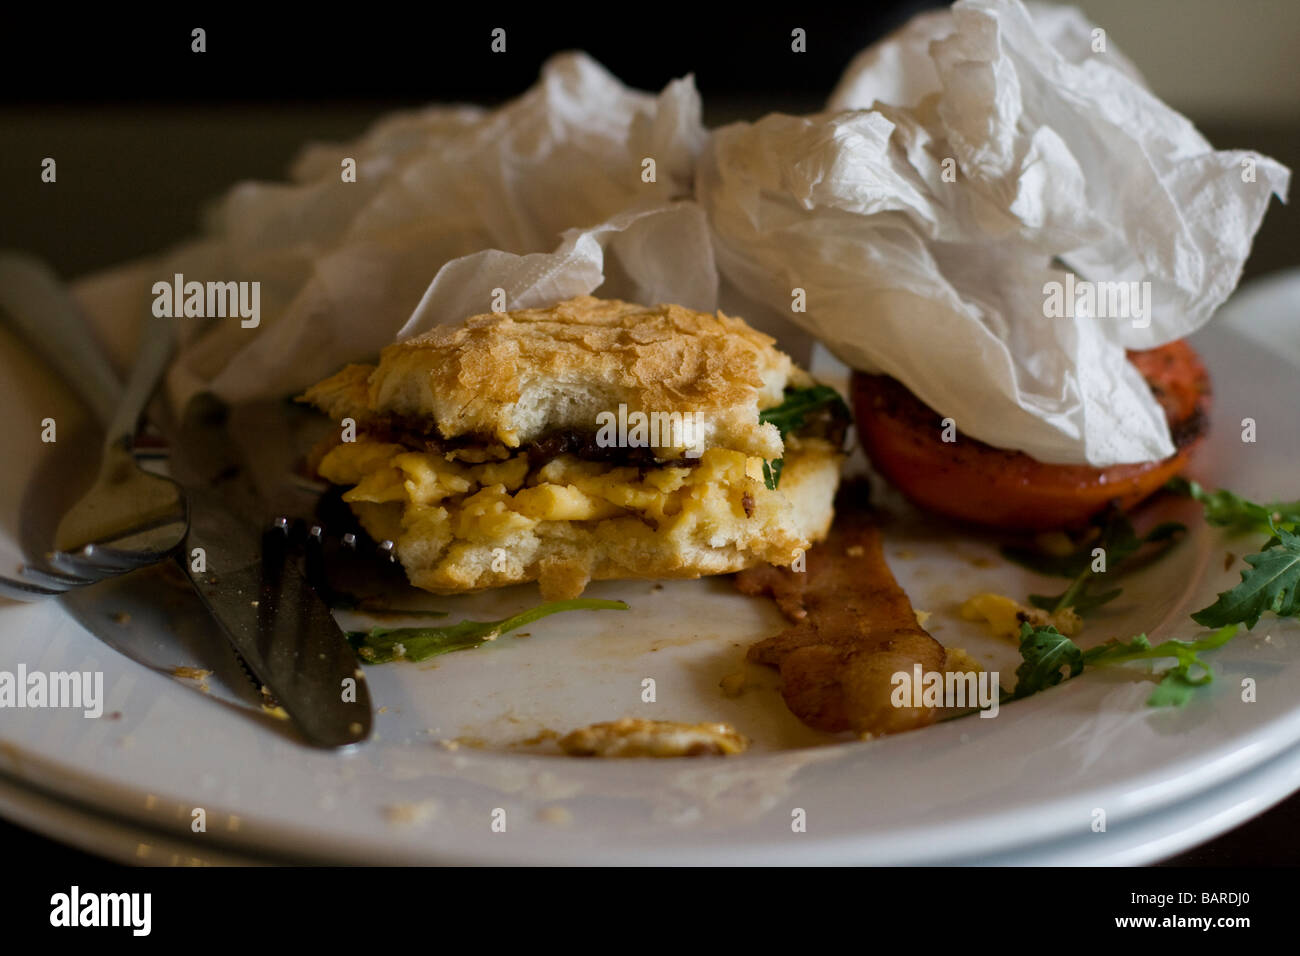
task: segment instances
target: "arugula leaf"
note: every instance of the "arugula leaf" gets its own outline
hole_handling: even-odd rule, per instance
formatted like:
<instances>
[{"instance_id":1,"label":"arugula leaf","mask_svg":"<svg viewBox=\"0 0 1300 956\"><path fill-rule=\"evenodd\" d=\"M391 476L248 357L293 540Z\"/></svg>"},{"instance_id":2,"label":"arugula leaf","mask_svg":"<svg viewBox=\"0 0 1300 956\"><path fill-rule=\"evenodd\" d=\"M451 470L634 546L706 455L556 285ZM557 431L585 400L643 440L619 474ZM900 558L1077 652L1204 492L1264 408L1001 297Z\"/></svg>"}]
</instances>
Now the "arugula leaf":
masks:
<instances>
[{"instance_id":1,"label":"arugula leaf","mask_svg":"<svg viewBox=\"0 0 1300 956\"><path fill-rule=\"evenodd\" d=\"M1127 643L1113 640L1084 652L1084 661L1095 666L1121 664L1136 660L1174 658L1177 662L1174 667L1162 673L1162 678L1148 701L1149 706L1181 706L1186 703L1195 688L1210 683L1213 679L1212 667L1199 657L1199 653L1221 647L1233 638L1238 630L1238 624L1231 624L1195 641L1169 640L1153 646L1144 633Z\"/></svg>"},{"instance_id":2,"label":"arugula leaf","mask_svg":"<svg viewBox=\"0 0 1300 956\"><path fill-rule=\"evenodd\" d=\"M1194 641L1169 640L1153 646L1143 633L1126 642L1115 639L1085 651L1052 627L1035 628L1025 622L1021 632L1022 663L1016 672L1017 680L1014 692L1002 696L1003 701L1024 698L1080 674L1086 667L1115 666L1138 660L1175 659L1175 666L1159 674L1160 680L1146 703L1150 706L1182 706L1189 700L1193 690L1214 680L1212 667L1198 655L1223 646L1236 635L1239 626L1232 624ZM1069 675L1062 675L1061 670L1068 667Z\"/></svg>"},{"instance_id":3,"label":"arugula leaf","mask_svg":"<svg viewBox=\"0 0 1300 956\"><path fill-rule=\"evenodd\" d=\"M1278 502L1262 505L1244 498L1227 489L1207 492L1197 483L1181 477L1177 477L1166 483L1165 490L1191 497L1203 505L1205 519L1209 524L1240 532L1253 531L1261 533L1270 532L1274 524L1288 526L1288 530L1296 530L1295 526L1300 523L1300 501L1288 502Z\"/></svg>"},{"instance_id":4,"label":"arugula leaf","mask_svg":"<svg viewBox=\"0 0 1300 956\"><path fill-rule=\"evenodd\" d=\"M824 385L817 385L805 388L786 388L782 404L762 411L759 415L760 422L776 426L783 441L789 435L807 427L811 418L815 416L820 419L823 429L833 434L837 432L842 436L844 427L852 420L848 407L835 389ZM769 490L775 490L779 482L784 459L776 459L770 463L764 462L764 483Z\"/></svg>"},{"instance_id":5,"label":"arugula leaf","mask_svg":"<svg viewBox=\"0 0 1300 956\"><path fill-rule=\"evenodd\" d=\"M1149 707L1182 707L1189 701L1194 690L1203 683L1208 683L1208 679L1204 681L1191 682L1175 669L1168 672L1159 682L1146 702Z\"/></svg>"},{"instance_id":6,"label":"arugula leaf","mask_svg":"<svg viewBox=\"0 0 1300 956\"><path fill-rule=\"evenodd\" d=\"M1028 548L1004 547L1001 552L1009 559L1039 573L1073 579L1065 591L1057 595L1029 595L1029 603L1053 614L1070 607L1081 616L1109 602L1122 593L1122 587L1099 591L1098 572L1093 571L1094 549L1100 548L1104 551L1107 577L1112 578L1130 569L1121 566L1147 545L1163 546L1154 556L1161 557L1187 527L1177 522L1162 523L1140 538L1127 517L1119 510L1110 510L1097 537L1085 540L1073 551L1064 555L1046 555Z\"/></svg>"},{"instance_id":7,"label":"arugula leaf","mask_svg":"<svg viewBox=\"0 0 1300 956\"><path fill-rule=\"evenodd\" d=\"M1244 498L1226 489L1208 492L1195 482L1176 477L1166 484L1166 490L1191 497L1202 504L1207 523L1239 532L1269 533L1270 537L1260 552L1243 558L1252 568L1241 572L1242 583L1221 593L1213 604L1193 614L1192 619L1203 626L1220 627L1243 622L1251 630L1265 611L1272 611L1280 617L1294 616L1300 608L1300 537L1295 533L1300 522L1300 502L1278 502L1262 505Z\"/></svg>"},{"instance_id":8,"label":"arugula leaf","mask_svg":"<svg viewBox=\"0 0 1300 956\"><path fill-rule=\"evenodd\" d=\"M1246 556L1244 560L1251 565L1251 570L1241 572L1242 582L1235 587L1219 594L1215 603L1193 614L1192 619L1203 626L1217 627L1243 622L1251 630L1265 611L1272 611L1280 617L1294 616L1300 608L1300 536L1269 522L1274 536L1262 552Z\"/></svg>"},{"instance_id":9,"label":"arugula leaf","mask_svg":"<svg viewBox=\"0 0 1300 956\"><path fill-rule=\"evenodd\" d=\"M1173 479L1165 489L1194 498L1203 505L1206 523L1234 530L1268 532L1271 536L1260 553L1245 557L1250 569L1241 573L1242 582L1233 589L1220 593L1215 603L1190 616L1197 624L1218 630L1194 641L1169 640L1153 646L1143 633L1126 642L1115 639L1084 652L1052 627L1036 628L1023 623L1021 633L1021 659L1015 691L1002 699L1019 699L1060 683L1064 667L1072 678L1086 667L1122 665L1137 660L1174 659L1175 666L1159 673L1160 680L1147 702L1149 706L1183 706L1195 689L1213 681L1213 669L1199 654L1221 647L1237 634L1241 623L1252 629L1266 610L1282 616L1295 616L1300 610L1300 502L1260 505L1223 488L1211 493L1186 479ZM1109 569L1132 557L1145 545L1171 542L1184 527L1175 523L1164 523L1139 539L1124 516L1112 513L1100 535L1067 555L1042 555L1024 548L1003 548L1003 555L1036 571L1074 579L1062 596L1030 596L1036 606L1055 611L1072 602L1076 612L1104 603L1120 593L1118 589L1098 594L1091 590L1091 549L1105 547Z\"/></svg>"},{"instance_id":10,"label":"arugula leaf","mask_svg":"<svg viewBox=\"0 0 1300 956\"><path fill-rule=\"evenodd\" d=\"M1064 678L1061 672L1062 668L1069 667L1068 677L1076 677L1084 668L1084 654L1075 643L1052 626L1036 628L1027 623L1022 623L1020 650L1022 661L1016 672L1017 680L1014 691L1003 695L1003 700L1014 700L1023 698L1060 683Z\"/></svg>"},{"instance_id":11,"label":"arugula leaf","mask_svg":"<svg viewBox=\"0 0 1300 956\"><path fill-rule=\"evenodd\" d=\"M627 609L628 605L621 601L590 599L576 599L546 603L499 621L482 622L466 621L440 627L405 627L395 628L375 627L367 631L348 632L346 636L360 657L368 663L386 663L399 658L415 662L449 652L476 647L511 630L558 612L587 609Z\"/></svg>"},{"instance_id":12,"label":"arugula leaf","mask_svg":"<svg viewBox=\"0 0 1300 956\"><path fill-rule=\"evenodd\" d=\"M847 418L849 414L848 407L835 389L825 385L817 385L807 388L789 388L785 390L783 403L759 413L760 422L774 424L783 436L797 431L805 425L810 414L821 409L837 411Z\"/></svg>"},{"instance_id":13,"label":"arugula leaf","mask_svg":"<svg viewBox=\"0 0 1300 956\"><path fill-rule=\"evenodd\" d=\"M765 487L769 490L776 490L779 484L780 477L783 469L783 459L777 459L771 462L764 461L763 466L763 471Z\"/></svg>"}]
</instances>

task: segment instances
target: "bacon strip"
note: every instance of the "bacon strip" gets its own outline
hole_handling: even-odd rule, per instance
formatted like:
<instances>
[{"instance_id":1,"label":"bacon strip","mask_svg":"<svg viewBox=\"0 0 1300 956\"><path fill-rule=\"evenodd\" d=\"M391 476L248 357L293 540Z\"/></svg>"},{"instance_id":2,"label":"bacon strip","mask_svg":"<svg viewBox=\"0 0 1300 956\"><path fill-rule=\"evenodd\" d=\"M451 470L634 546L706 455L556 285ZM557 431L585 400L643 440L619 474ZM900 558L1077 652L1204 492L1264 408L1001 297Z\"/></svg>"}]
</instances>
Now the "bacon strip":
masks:
<instances>
[{"instance_id":1,"label":"bacon strip","mask_svg":"<svg viewBox=\"0 0 1300 956\"><path fill-rule=\"evenodd\" d=\"M911 676L916 663L924 673L944 671L947 656L943 646L920 627L906 593L897 584L884 559L880 532L867 508L851 502L866 500L866 488L849 488L839 496L836 522L827 540L807 553L805 573L766 565L740 572L734 581L741 592L752 596L771 595L793 626L750 647L748 660L779 668L782 693L791 711L809 726L829 732L850 730L860 734L891 734L928 725L938 716L935 707L892 706L893 674L902 671Z\"/></svg>"}]
</instances>

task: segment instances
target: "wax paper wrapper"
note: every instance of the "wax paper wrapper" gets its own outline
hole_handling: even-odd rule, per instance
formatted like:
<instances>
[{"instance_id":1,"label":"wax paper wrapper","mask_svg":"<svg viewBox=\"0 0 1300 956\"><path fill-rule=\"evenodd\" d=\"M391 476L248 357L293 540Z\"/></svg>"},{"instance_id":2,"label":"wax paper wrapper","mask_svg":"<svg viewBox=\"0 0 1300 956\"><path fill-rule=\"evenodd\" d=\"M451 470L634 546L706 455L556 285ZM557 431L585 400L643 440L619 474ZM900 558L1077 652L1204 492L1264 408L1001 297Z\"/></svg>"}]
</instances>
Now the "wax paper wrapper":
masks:
<instances>
[{"instance_id":1,"label":"wax paper wrapper","mask_svg":"<svg viewBox=\"0 0 1300 956\"><path fill-rule=\"evenodd\" d=\"M1051 462L1109 465L1158 459L1174 452L1164 415L1123 350L1152 347L1183 337L1204 324L1234 287L1271 194L1285 195L1289 173L1273 161L1246 152L1215 152L1188 121L1155 99L1113 44L1074 10L973 0L921 17L855 59L822 115L774 116L717 130L697 175L697 195L715 229L715 252L722 274L771 307L782 307L850 365L895 377L965 434ZM796 288L804 291L807 311L791 312ZM1082 297L1091 282L1096 305Z\"/></svg>"},{"instance_id":2,"label":"wax paper wrapper","mask_svg":"<svg viewBox=\"0 0 1300 956\"><path fill-rule=\"evenodd\" d=\"M595 290L640 301L675 301L708 311L716 306L716 278L706 220L690 198L692 169L705 140L698 95L690 78L671 82L658 96L628 89L585 54L564 54L549 61L534 88L496 110L442 106L383 119L356 142L307 147L294 164L289 183L240 183L213 206L201 237L158 257L88 278L75 288L120 366L129 361L137 327L151 308L153 283L182 274L186 281L260 281L260 321L256 328L242 328L239 318L177 318L185 341L166 383L176 405L207 389L232 402L292 394L350 363L371 357L399 336L492 309L494 289L504 289L507 308L537 305ZM348 157L356 161L356 182L343 182L342 163ZM654 159L653 179L642 163Z\"/></svg>"},{"instance_id":3,"label":"wax paper wrapper","mask_svg":"<svg viewBox=\"0 0 1300 956\"><path fill-rule=\"evenodd\" d=\"M1162 458L1173 451L1164 415L1123 352L1181 338L1207 321L1235 284L1271 194L1284 195L1289 173L1268 158L1213 150L1188 122L1151 96L1133 67L1073 9L1025 7L1015 0L965 0L950 10L923 15L856 58L821 115L768 117L706 133L692 79L675 80L656 95L629 90L582 53L554 57L533 89L496 110L443 106L384 119L356 142L306 148L285 184L241 183L211 209L202 237L159 257L83 281L77 290L121 364L135 342L128 329L147 313L151 284L182 273L186 279L260 281L262 318L254 330L233 319L181 319L185 344L167 382L176 403L205 388L233 402L293 393L394 341L489 309L540 306L580 293L730 311L771 334L800 362L815 336L852 367L893 375L967 435L1047 461L1106 465ZM342 182L341 163L356 160L356 182ZM1049 289L1058 282L1058 314L1049 314Z\"/></svg>"}]
</instances>

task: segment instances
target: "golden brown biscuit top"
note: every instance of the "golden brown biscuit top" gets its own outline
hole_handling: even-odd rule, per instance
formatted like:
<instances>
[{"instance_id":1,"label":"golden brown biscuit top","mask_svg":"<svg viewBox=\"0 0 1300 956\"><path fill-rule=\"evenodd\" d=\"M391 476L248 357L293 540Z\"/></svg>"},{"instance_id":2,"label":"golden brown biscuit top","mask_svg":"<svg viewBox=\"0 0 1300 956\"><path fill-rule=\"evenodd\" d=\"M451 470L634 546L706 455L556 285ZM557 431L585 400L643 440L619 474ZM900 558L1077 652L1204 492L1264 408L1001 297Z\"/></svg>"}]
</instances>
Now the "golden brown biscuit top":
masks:
<instances>
[{"instance_id":1,"label":"golden brown biscuit top","mask_svg":"<svg viewBox=\"0 0 1300 956\"><path fill-rule=\"evenodd\" d=\"M737 318L668 305L650 307L581 295L550 307L475 315L456 325L446 325L384 349L377 367L351 366L309 390L305 397L334 417L390 414L431 419L445 439L468 434L491 436L512 448L557 428L595 428L596 414L626 405L628 412L692 412L703 425L706 446L722 445L773 459L781 454L781 440L773 427L759 424L758 411L780 403L783 389L794 371L790 358L774 347L774 341Z\"/></svg>"}]
</instances>

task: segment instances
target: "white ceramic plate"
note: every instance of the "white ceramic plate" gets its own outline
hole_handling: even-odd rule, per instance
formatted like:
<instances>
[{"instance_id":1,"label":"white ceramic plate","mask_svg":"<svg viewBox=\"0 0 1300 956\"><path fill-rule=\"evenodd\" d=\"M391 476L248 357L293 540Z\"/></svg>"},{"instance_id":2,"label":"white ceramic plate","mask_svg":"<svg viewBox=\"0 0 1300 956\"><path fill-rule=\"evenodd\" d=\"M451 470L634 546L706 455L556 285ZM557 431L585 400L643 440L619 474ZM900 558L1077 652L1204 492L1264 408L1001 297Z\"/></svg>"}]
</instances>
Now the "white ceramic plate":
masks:
<instances>
[{"instance_id":1,"label":"white ceramic plate","mask_svg":"<svg viewBox=\"0 0 1300 956\"><path fill-rule=\"evenodd\" d=\"M275 721L241 707L239 688L212 684L210 694L120 656L86 630L143 638L159 668L200 664L201 621L185 592L154 571L104 586L72 616L61 604L0 605L0 670L103 670L109 717L93 720L67 710L0 711L0 773L21 790L41 791L202 849L196 855L384 863L459 862L600 863L913 863L999 860L1143 862L1219 832L1242 818L1210 805L1234 779L1274 800L1279 785L1248 782L1300 741L1300 626L1268 619L1214 655L1219 679L1182 711L1157 711L1143 706L1151 687L1136 671L1095 671L1001 711L996 719L969 718L870 743L831 741L804 728L786 712L769 674L737 699L722 696L717 681L737 669L745 645L783 626L769 603L737 596L725 580L597 585L589 596L623 598L633 610L559 614L476 651L368 670L379 713L376 739L348 754L321 753L302 747ZM1198 339L1216 384L1215 428L1199 461L1198 478L1262 498L1295 497L1299 388L1292 365L1242 338L1219 329ZM890 563L937 638L1010 675L1019 655L956 617L955 607L974 591L992 589L1017 596L1056 585L1001 562L993 541L954 533L883 494ZM1125 594L1085 632L1084 643L1145 631L1158 639L1198 632L1186 615L1238 580L1223 558L1259 544L1225 541L1174 503L1193 530L1174 555L1125 581ZM755 740L751 752L734 758L660 761L586 761L548 755L530 737L627 715L676 720L728 720ZM0 514L12 536L40 453L39 421L54 414L62 436L75 430L77 410L6 340L0 342L0 415L15 447L0 483ZM498 618L536 602L534 590L522 588L450 601L428 600L459 617ZM1120 840L1161 819L1178 820L1176 834ZM1243 445L1238 421L1255 417L1259 441ZM1247 676L1257 682L1257 702L1243 703L1239 685ZM206 833L190 833L196 807L205 810ZM641 700L646 677L656 680L656 702ZM1107 835L1091 830L1098 808L1106 813ZM791 832L795 811L806 814L807 832ZM504 810L505 833L492 829Z\"/></svg>"},{"instance_id":2,"label":"white ceramic plate","mask_svg":"<svg viewBox=\"0 0 1300 956\"><path fill-rule=\"evenodd\" d=\"M954 863L995 866L1130 865L1166 858L1214 837L1269 809L1300 787L1300 747L1294 747L1257 768L1177 804L1100 831L1016 849L1008 853L948 861ZM227 848L201 836L151 828L105 815L100 809L66 802L48 793L0 780L0 814L15 822L80 849L128 864L177 866L250 865L285 862L274 858L233 855Z\"/></svg>"}]
</instances>

